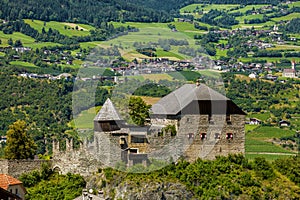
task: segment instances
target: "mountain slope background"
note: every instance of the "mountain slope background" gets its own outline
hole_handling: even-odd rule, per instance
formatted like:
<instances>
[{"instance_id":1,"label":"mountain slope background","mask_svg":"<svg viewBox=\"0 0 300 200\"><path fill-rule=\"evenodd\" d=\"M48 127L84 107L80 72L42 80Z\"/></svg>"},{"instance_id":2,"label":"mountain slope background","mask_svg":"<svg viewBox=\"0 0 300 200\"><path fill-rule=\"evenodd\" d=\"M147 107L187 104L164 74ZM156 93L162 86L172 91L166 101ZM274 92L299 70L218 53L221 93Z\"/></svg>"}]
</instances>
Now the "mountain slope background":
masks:
<instances>
[{"instance_id":1,"label":"mountain slope background","mask_svg":"<svg viewBox=\"0 0 300 200\"><path fill-rule=\"evenodd\" d=\"M192 3L204 3L241 4L268 4L266 3L276 4L282 0L277 0L273 1L269 0L246 0L248 1L235 0L231 1L227 0L223 1L215 0L163 0L165 1L153 0L148 1L140 0L127 0L125 1L119 0L55 0L51 1L39 0L0 0L0 19L10 20L23 19L39 19L45 21L63 21L85 23L100 25L101 22L116 21L127 22L125 21L146 22L168 22L173 21L173 18L179 16L179 8Z\"/></svg>"}]
</instances>

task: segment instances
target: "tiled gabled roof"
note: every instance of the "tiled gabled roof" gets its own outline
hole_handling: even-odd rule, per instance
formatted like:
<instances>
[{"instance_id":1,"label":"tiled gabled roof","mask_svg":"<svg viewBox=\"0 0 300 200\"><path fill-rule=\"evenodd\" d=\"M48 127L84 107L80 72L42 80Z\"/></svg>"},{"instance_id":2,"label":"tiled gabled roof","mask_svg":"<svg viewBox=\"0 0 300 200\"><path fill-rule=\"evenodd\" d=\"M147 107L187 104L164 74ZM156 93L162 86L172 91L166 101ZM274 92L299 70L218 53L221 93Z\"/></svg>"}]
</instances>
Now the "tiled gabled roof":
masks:
<instances>
[{"instance_id":1,"label":"tiled gabled roof","mask_svg":"<svg viewBox=\"0 0 300 200\"><path fill-rule=\"evenodd\" d=\"M295 69L285 69L284 68L283 73L296 73Z\"/></svg>"},{"instance_id":2,"label":"tiled gabled roof","mask_svg":"<svg viewBox=\"0 0 300 200\"><path fill-rule=\"evenodd\" d=\"M108 98L101 109L100 110L94 119L94 121L115 121L122 120L122 119L118 112L109 98Z\"/></svg>"},{"instance_id":3,"label":"tiled gabled roof","mask_svg":"<svg viewBox=\"0 0 300 200\"><path fill-rule=\"evenodd\" d=\"M6 190L7 190L9 186L22 184L22 182L21 181L6 174L0 174L0 187Z\"/></svg>"}]
</instances>

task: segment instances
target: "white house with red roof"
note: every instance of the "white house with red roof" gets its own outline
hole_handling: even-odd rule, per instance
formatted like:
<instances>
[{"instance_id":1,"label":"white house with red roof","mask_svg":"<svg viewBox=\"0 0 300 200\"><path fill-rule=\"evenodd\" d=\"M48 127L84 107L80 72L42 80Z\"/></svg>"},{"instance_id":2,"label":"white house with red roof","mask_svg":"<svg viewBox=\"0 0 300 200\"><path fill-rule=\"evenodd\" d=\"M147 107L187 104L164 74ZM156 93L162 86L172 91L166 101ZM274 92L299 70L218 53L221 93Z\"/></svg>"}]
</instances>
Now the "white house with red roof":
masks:
<instances>
[{"instance_id":1,"label":"white house with red roof","mask_svg":"<svg viewBox=\"0 0 300 200\"><path fill-rule=\"evenodd\" d=\"M17 179L6 174L0 174L0 188L1 188L9 192L18 196L23 200L25 199L25 195L26 191L21 181Z\"/></svg>"}]
</instances>

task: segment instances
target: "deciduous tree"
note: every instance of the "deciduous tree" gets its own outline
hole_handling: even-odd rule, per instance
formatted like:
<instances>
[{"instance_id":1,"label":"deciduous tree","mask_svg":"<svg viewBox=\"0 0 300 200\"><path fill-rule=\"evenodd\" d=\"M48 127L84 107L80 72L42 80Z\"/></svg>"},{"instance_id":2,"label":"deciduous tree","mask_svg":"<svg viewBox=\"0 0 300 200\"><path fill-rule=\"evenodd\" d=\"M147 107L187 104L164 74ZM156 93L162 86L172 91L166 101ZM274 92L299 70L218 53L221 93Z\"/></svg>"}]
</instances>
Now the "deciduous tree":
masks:
<instances>
[{"instance_id":1,"label":"deciduous tree","mask_svg":"<svg viewBox=\"0 0 300 200\"><path fill-rule=\"evenodd\" d=\"M27 133L27 127L26 122L22 120L18 120L11 125L10 124L9 129L7 132L7 145L5 148L5 157L8 159L24 159L33 158L35 154L36 147L37 147L33 140Z\"/></svg>"},{"instance_id":2,"label":"deciduous tree","mask_svg":"<svg viewBox=\"0 0 300 200\"><path fill-rule=\"evenodd\" d=\"M138 125L141 126L145 125L146 118L150 117L149 116L149 113L150 105L148 105L141 99L143 98L137 97L130 97L129 104L129 114L133 122Z\"/></svg>"}]
</instances>

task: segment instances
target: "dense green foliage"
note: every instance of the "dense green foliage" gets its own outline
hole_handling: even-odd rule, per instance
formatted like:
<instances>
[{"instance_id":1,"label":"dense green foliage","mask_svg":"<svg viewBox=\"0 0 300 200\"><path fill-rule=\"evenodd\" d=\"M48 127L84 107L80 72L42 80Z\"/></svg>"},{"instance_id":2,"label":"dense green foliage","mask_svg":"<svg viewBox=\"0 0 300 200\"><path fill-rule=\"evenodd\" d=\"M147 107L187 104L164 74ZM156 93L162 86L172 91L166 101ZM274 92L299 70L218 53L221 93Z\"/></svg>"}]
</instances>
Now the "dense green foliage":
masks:
<instances>
[{"instance_id":1,"label":"dense green foliage","mask_svg":"<svg viewBox=\"0 0 300 200\"><path fill-rule=\"evenodd\" d=\"M201 22L209 24L214 26L218 26L226 28L231 27L232 25L236 25L239 23L236 19L235 21L235 17L231 15L229 15L225 12L217 10L210 10L208 13L204 14L200 20Z\"/></svg>"},{"instance_id":2,"label":"dense green foliage","mask_svg":"<svg viewBox=\"0 0 300 200\"><path fill-rule=\"evenodd\" d=\"M11 1L4 1L2 0L0 6L0 18L8 20L25 19L38 19L46 21L65 21L87 23L92 23L97 26L101 24L104 21L130 21L153 22L161 22L170 21L171 17L167 12L155 10L150 8L144 7L142 3L137 5L135 1L130 3L127 1L114 0L108 1L94 1L90 0L84 1L75 0L75 1L66 0L42 1L43 0L35 1L36 0L20 1L15 0Z\"/></svg>"},{"instance_id":3,"label":"dense green foliage","mask_svg":"<svg viewBox=\"0 0 300 200\"><path fill-rule=\"evenodd\" d=\"M285 30L288 32L293 33L300 33L300 18L297 18L293 19L285 26Z\"/></svg>"},{"instance_id":4,"label":"dense green foliage","mask_svg":"<svg viewBox=\"0 0 300 200\"><path fill-rule=\"evenodd\" d=\"M20 179L23 183L27 190L26 199L38 200L47 199L60 199L71 200L81 195L82 189L85 187L86 183L83 178L79 175L73 174L68 173L67 175L60 175L55 173L46 165L44 165L41 171L33 171L29 173L21 175Z\"/></svg>"},{"instance_id":5,"label":"dense green foliage","mask_svg":"<svg viewBox=\"0 0 300 200\"><path fill-rule=\"evenodd\" d=\"M278 3L284 1L282 0L248 0L244 1L238 0L198 0L197 3L202 3L219 4L242 4L246 5L253 4L270 4L277 5Z\"/></svg>"},{"instance_id":6,"label":"dense green foliage","mask_svg":"<svg viewBox=\"0 0 300 200\"><path fill-rule=\"evenodd\" d=\"M178 72L172 72L168 74L178 80L190 81L194 81L200 78L201 76L198 72L192 71L182 71Z\"/></svg>"},{"instance_id":7,"label":"dense green foliage","mask_svg":"<svg viewBox=\"0 0 300 200\"><path fill-rule=\"evenodd\" d=\"M7 143L5 149L5 158L8 159L29 159L29 158L33 159L35 154L36 146L32 138L27 134L27 130L28 128L25 121L18 120L16 122L9 126L9 130L7 132Z\"/></svg>"},{"instance_id":8,"label":"dense green foliage","mask_svg":"<svg viewBox=\"0 0 300 200\"><path fill-rule=\"evenodd\" d=\"M158 182L162 183L175 182L179 182L185 185L190 192L191 190L195 199L206 199L210 198L217 199L259 199L282 198L295 199L299 198L298 187L291 187L295 182L297 185L299 169L299 158L287 158L283 165L286 165L279 176L276 172L277 166L268 162L262 158L256 158L254 161L250 162L241 155L230 155L227 157L219 157L213 161L207 161L199 159L193 163L189 163L185 161L180 161L175 164L171 164L159 170L148 172L146 171L153 169L153 165L158 164L156 161L147 168L140 165L129 168L127 173L117 171L110 169L105 169L106 183L116 186L115 184L120 185L126 183L133 187L138 187L138 185L144 185L150 182ZM294 169L295 166L297 169L289 171L288 177L296 177L290 178L293 183L286 181L284 169ZM292 167L287 164L291 159L293 162ZM113 180L117 178L123 181L117 183ZM136 172L143 172L147 172L143 174Z\"/></svg>"},{"instance_id":9,"label":"dense green foliage","mask_svg":"<svg viewBox=\"0 0 300 200\"><path fill-rule=\"evenodd\" d=\"M300 158L299 156L297 157L293 157L285 159L279 159L275 161L275 166L278 171L283 174L287 176L290 180L294 182L300 187Z\"/></svg>"},{"instance_id":10,"label":"dense green foliage","mask_svg":"<svg viewBox=\"0 0 300 200\"><path fill-rule=\"evenodd\" d=\"M71 91L73 90L73 86L72 82L62 80L54 81L29 79L23 78L10 74L1 72L0 75L1 80L0 87L2 92L2 96L0 105L0 125L1 129L0 134L4 136L8 129L9 125L18 120L25 120L29 126L28 133L34 140L38 146L37 153L45 153L46 149L46 145L45 142L51 143L53 136L59 139L67 136L63 133L68 129L67 124L71 119L72 114L71 107Z\"/></svg>"},{"instance_id":11,"label":"dense green foliage","mask_svg":"<svg viewBox=\"0 0 300 200\"><path fill-rule=\"evenodd\" d=\"M137 97L130 97L129 102L129 114L132 120L136 125L141 126L145 125L146 119L149 118L149 110L151 106L146 104L142 99L143 98Z\"/></svg>"},{"instance_id":12,"label":"dense green foliage","mask_svg":"<svg viewBox=\"0 0 300 200\"><path fill-rule=\"evenodd\" d=\"M288 113L291 114L296 114L300 112L299 108L299 101L294 102L291 98L297 93L300 82L295 80L295 81L290 80L284 84L276 82L276 84L260 80L251 80L249 83L244 80L240 80L231 74L223 74L223 77L227 93L228 98L232 99L236 104L244 110L248 112L259 112L265 110L269 111L280 120ZM290 100L288 95L292 95L291 96ZM281 106L284 104L286 106Z\"/></svg>"},{"instance_id":13,"label":"dense green foliage","mask_svg":"<svg viewBox=\"0 0 300 200\"><path fill-rule=\"evenodd\" d=\"M17 20L15 21L9 21L8 23L4 23L0 25L0 29L6 34L11 34L14 32L20 32L33 38L37 41L42 42L53 42L60 43L66 45L72 45L77 44L80 42L98 41L102 41L114 35L119 35L126 34L130 31L139 31L134 28L129 26L125 27L121 26L122 27L115 28L111 23L103 22L94 30L90 30L90 35L87 36L69 37L62 34L57 30L50 28L46 31L44 26L41 33L40 33L22 20ZM12 45L12 43L9 44Z\"/></svg>"},{"instance_id":14,"label":"dense green foliage","mask_svg":"<svg viewBox=\"0 0 300 200\"><path fill-rule=\"evenodd\" d=\"M158 97L162 97L170 93L171 91L168 87L159 85L154 83L148 83L150 84L143 85L135 90L133 94L139 96L145 96Z\"/></svg>"}]
</instances>

